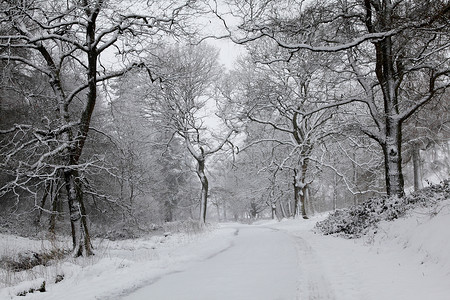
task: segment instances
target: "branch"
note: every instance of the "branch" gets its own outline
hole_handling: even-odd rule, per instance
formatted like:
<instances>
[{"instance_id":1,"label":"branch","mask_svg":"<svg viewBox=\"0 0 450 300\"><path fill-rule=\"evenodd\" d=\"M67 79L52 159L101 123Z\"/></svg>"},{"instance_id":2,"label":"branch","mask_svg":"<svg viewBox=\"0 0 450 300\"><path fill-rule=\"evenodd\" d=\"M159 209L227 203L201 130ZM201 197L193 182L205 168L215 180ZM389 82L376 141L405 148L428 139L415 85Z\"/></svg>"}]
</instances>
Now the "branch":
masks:
<instances>
[{"instance_id":1,"label":"branch","mask_svg":"<svg viewBox=\"0 0 450 300\"><path fill-rule=\"evenodd\" d=\"M0 60L9 61L14 61L21 62L39 71L48 76L51 76L52 72L47 69L37 65L32 62L31 61L19 56L8 56L10 55L5 56L1 55L3 56L0 56Z\"/></svg>"},{"instance_id":2,"label":"branch","mask_svg":"<svg viewBox=\"0 0 450 300\"><path fill-rule=\"evenodd\" d=\"M281 47L287 49L292 50L296 52L303 49L308 50L314 52L337 52L349 49L359 45L367 41L383 39L397 34L405 29L403 28L399 29L394 29L389 31L377 33L369 33L361 36L353 40L353 41L335 46L313 46L305 43L291 44L286 43L277 39L272 35L266 34L262 34L272 39Z\"/></svg>"},{"instance_id":3,"label":"branch","mask_svg":"<svg viewBox=\"0 0 450 300\"><path fill-rule=\"evenodd\" d=\"M98 83L106 81L113 78L119 77L123 75L133 69L140 66L140 64L135 63L121 70L108 74L103 75L96 78L96 83ZM86 84L81 85L75 89L68 95L66 99L67 103L70 103L76 96L79 93L85 89L89 87L89 83L84 83Z\"/></svg>"},{"instance_id":4,"label":"branch","mask_svg":"<svg viewBox=\"0 0 450 300\"><path fill-rule=\"evenodd\" d=\"M237 153L238 154L246 150L251 147L261 143L270 142L274 142L279 144L280 145L288 145L296 147L295 146L292 142L288 141L282 141L274 139L259 139L261 140L254 141L241 148Z\"/></svg>"},{"instance_id":5,"label":"branch","mask_svg":"<svg viewBox=\"0 0 450 300\"><path fill-rule=\"evenodd\" d=\"M363 103L367 104L367 101L359 98L350 98L350 99L337 102L328 104L317 108L307 112L303 112L296 109L293 110L298 113L304 117L312 115L317 113L323 110L329 109L330 108L342 106L350 103L357 102Z\"/></svg>"},{"instance_id":6,"label":"branch","mask_svg":"<svg viewBox=\"0 0 450 300\"><path fill-rule=\"evenodd\" d=\"M258 123L272 126L274 129L291 134L294 134L294 131L284 128L280 127L276 124L270 121L265 121L257 119L251 116L250 113L247 113L247 116L250 120Z\"/></svg>"},{"instance_id":7,"label":"branch","mask_svg":"<svg viewBox=\"0 0 450 300\"><path fill-rule=\"evenodd\" d=\"M225 139L215 148L211 150L207 151L206 150L204 155L207 156L215 153L222 149L222 148L228 141L228 140L232 134L236 130L231 130L227 135Z\"/></svg>"},{"instance_id":8,"label":"branch","mask_svg":"<svg viewBox=\"0 0 450 300\"><path fill-rule=\"evenodd\" d=\"M345 175L341 174L334 166L327 164L321 161L319 161L311 157L310 160L315 162L322 166L326 167L330 169L341 178L342 178L347 188L353 195L364 194L372 192L379 194L383 194L383 192L376 190L369 189L364 191L354 191L347 179Z\"/></svg>"},{"instance_id":9,"label":"branch","mask_svg":"<svg viewBox=\"0 0 450 300\"><path fill-rule=\"evenodd\" d=\"M424 95L416 104L408 109L407 109L401 114L399 114L399 121L402 122L409 118L415 112L421 107L431 100L435 94L441 91L445 91L446 89L450 87L450 83L448 83L443 86L437 87L439 88L434 88L435 83L437 79L441 76L445 76L444 75L448 77L450 73L450 70L444 70L446 71L439 72L430 78L430 81L429 92Z\"/></svg>"}]
</instances>

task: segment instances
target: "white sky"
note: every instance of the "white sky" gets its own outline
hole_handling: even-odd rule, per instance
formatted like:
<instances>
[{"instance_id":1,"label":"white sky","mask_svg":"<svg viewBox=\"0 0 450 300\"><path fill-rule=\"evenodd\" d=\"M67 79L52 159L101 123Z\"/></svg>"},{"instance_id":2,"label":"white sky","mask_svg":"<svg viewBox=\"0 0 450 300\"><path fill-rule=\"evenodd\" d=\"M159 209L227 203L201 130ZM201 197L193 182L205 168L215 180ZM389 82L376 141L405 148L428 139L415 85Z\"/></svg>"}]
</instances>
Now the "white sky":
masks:
<instances>
[{"instance_id":1,"label":"white sky","mask_svg":"<svg viewBox=\"0 0 450 300\"><path fill-rule=\"evenodd\" d=\"M235 44L229 40L228 40L222 39L224 40L210 40L209 43L220 49L219 59L221 64L222 64L229 70L231 70L234 66L236 59L240 56L244 55L246 51L244 46Z\"/></svg>"}]
</instances>

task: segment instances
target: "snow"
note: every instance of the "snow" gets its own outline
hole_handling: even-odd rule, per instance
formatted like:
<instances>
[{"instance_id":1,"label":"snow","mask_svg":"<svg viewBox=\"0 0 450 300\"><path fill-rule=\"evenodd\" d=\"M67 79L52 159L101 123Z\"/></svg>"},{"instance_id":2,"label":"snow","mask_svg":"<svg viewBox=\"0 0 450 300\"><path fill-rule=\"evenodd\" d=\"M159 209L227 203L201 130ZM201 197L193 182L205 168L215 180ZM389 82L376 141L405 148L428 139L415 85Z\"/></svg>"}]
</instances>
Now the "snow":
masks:
<instances>
[{"instance_id":1,"label":"snow","mask_svg":"<svg viewBox=\"0 0 450 300\"><path fill-rule=\"evenodd\" d=\"M156 236L133 240L118 241L94 240L95 256L86 258L68 259L64 262L48 267L46 271L39 271L34 268L30 271L25 271L31 278L41 273L48 276L43 276L47 282L47 292L28 294L26 299L107 299L115 295L119 295L127 291L133 290L157 278L175 271L187 264L207 257L229 246L234 232L232 228L212 231L197 235L174 234L166 237ZM38 287L33 279L27 282L23 282L18 286L7 287L0 290L0 299L15 299L18 292ZM53 283L57 274L64 274L64 280L57 284Z\"/></svg>"},{"instance_id":2,"label":"snow","mask_svg":"<svg viewBox=\"0 0 450 300\"><path fill-rule=\"evenodd\" d=\"M311 230L317 218L303 223L301 228L296 221L286 221L273 226L283 229L302 240L303 246L299 252L307 262L304 266L305 279L310 281L300 289L308 294L300 299L395 299L422 300L426 298L436 300L449 299L450 287L450 200L446 200L430 211L430 208L415 209L408 217L392 222L383 222L377 230L377 234L372 234L360 239L349 240L337 237L314 234ZM314 286L322 286L322 294L314 290Z\"/></svg>"},{"instance_id":3,"label":"snow","mask_svg":"<svg viewBox=\"0 0 450 300\"><path fill-rule=\"evenodd\" d=\"M395 222L383 222L378 233L374 238L373 247L377 249L380 247L401 248L403 252L407 252L408 257L411 253L419 264L434 268L441 270L448 275L450 274L450 200L439 202L436 206L429 208L422 208L411 211L408 217L400 219Z\"/></svg>"},{"instance_id":4,"label":"snow","mask_svg":"<svg viewBox=\"0 0 450 300\"><path fill-rule=\"evenodd\" d=\"M221 224L203 233L195 235L176 234L167 236L151 236L133 240L117 241L95 240L96 256L88 258L68 258L46 267L35 267L16 276L0 269L0 299L136 299L346 299L429 299L438 300L449 299L450 289L450 200L446 200L431 208L417 208L405 218L391 222L383 222L376 230L360 239L350 240L332 236L324 236L313 232L314 223L326 216L317 216L308 220L291 220L259 222L253 225L232 224ZM0 242L0 254L6 255L18 250L40 249L49 246L44 242L2 235ZM16 296L19 292L40 286L45 279L47 292L35 292L24 297ZM60 283L53 283L57 274L63 274L64 278Z\"/></svg>"},{"instance_id":5,"label":"snow","mask_svg":"<svg viewBox=\"0 0 450 300\"><path fill-rule=\"evenodd\" d=\"M289 236L265 227L259 227L244 225L234 224L235 236L230 246L181 272L173 273L147 286L132 293L121 299L128 300L146 300L150 295L155 299L177 299L181 300L216 299L295 299L296 295L300 270L294 245Z\"/></svg>"}]
</instances>

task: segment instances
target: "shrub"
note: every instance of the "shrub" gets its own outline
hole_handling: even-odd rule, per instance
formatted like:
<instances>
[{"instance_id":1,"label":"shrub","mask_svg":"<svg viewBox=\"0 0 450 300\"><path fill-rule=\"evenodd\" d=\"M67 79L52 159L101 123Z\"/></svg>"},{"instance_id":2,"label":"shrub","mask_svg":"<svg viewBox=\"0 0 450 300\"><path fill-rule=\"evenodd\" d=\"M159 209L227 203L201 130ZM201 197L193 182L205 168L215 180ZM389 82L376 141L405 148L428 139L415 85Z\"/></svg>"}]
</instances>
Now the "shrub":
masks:
<instances>
[{"instance_id":1,"label":"shrub","mask_svg":"<svg viewBox=\"0 0 450 300\"><path fill-rule=\"evenodd\" d=\"M166 233L181 233L196 234L202 232L204 229L204 227L200 221L196 220L188 219L188 220L169 222L164 223L163 228Z\"/></svg>"},{"instance_id":2,"label":"shrub","mask_svg":"<svg viewBox=\"0 0 450 300\"><path fill-rule=\"evenodd\" d=\"M417 192L402 198L394 197L389 198L385 196L376 197L360 204L336 211L330 214L327 219L317 223L315 228L326 235L331 234L335 234L350 238L357 238L363 236L370 228L376 228L378 222L383 220L390 221L403 216L412 208L419 206L429 207L439 201L450 198L450 180L446 180L437 185L431 185Z\"/></svg>"},{"instance_id":3,"label":"shrub","mask_svg":"<svg viewBox=\"0 0 450 300\"><path fill-rule=\"evenodd\" d=\"M5 255L0 258L0 265L2 268L16 272L31 269L36 266L41 265L46 266L50 261L60 259L64 257L71 252L67 249L52 249L54 250L39 252L41 253L29 251L21 253L14 257L9 257Z\"/></svg>"},{"instance_id":4,"label":"shrub","mask_svg":"<svg viewBox=\"0 0 450 300\"><path fill-rule=\"evenodd\" d=\"M46 290L45 286L46 282L44 281L43 281L39 288L30 288L29 290L20 292L16 295L19 296L25 296L29 293L33 293L37 291L43 293L41 292L46 292Z\"/></svg>"}]
</instances>

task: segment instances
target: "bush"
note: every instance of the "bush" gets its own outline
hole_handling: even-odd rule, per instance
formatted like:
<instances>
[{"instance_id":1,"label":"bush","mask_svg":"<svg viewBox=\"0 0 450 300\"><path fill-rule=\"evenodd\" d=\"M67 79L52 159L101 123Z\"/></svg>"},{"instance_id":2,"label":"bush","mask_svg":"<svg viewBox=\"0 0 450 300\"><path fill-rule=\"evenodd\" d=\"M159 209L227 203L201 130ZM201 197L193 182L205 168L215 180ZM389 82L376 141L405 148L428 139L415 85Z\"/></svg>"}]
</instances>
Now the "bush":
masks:
<instances>
[{"instance_id":1,"label":"bush","mask_svg":"<svg viewBox=\"0 0 450 300\"><path fill-rule=\"evenodd\" d=\"M46 283L47 282L43 281L39 288L30 288L29 290L20 292L16 295L19 296L25 296L29 293L33 293L37 291L40 292L46 292L46 288L45 287Z\"/></svg>"},{"instance_id":2,"label":"bush","mask_svg":"<svg viewBox=\"0 0 450 300\"><path fill-rule=\"evenodd\" d=\"M143 224L137 224L133 222L121 222L112 227L105 225L97 224L93 224L91 228L91 237L104 239L105 238L113 241L118 240L135 239L143 236L147 234L161 234L163 230L161 225L151 223L142 225Z\"/></svg>"},{"instance_id":3,"label":"bush","mask_svg":"<svg viewBox=\"0 0 450 300\"><path fill-rule=\"evenodd\" d=\"M204 227L200 221L196 220L188 219L188 220L169 222L164 223L163 228L166 233L181 233L196 234L202 232L204 229Z\"/></svg>"},{"instance_id":4,"label":"bush","mask_svg":"<svg viewBox=\"0 0 450 300\"><path fill-rule=\"evenodd\" d=\"M49 264L52 260L56 260L61 259L69 254L71 252L67 249L52 249L54 250L39 252L41 253L30 251L20 253L14 257L10 257L5 255L0 258L0 267L9 270L16 272L31 269L36 266L41 265L45 266Z\"/></svg>"},{"instance_id":5,"label":"bush","mask_svg":"<svg viewBox=\"0 0 450 300\"><path fill-rule=\"evenodd\" d=\"M367 233L368 230L377 226L378 222L383 220L390 221L406 215L407 211L415 207L420 206L428 207L434 204L438 201L444 200L450 198L450 180L446 180L437 185L432 185L402 198L394 197L387 198L386 196L373 198L363 203L333 212L323 221L317 223L315 228L326 235L335 234L343 236L347 238L357 238Z\"/></svg>"}]
</instances>

